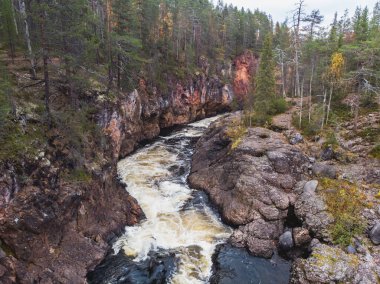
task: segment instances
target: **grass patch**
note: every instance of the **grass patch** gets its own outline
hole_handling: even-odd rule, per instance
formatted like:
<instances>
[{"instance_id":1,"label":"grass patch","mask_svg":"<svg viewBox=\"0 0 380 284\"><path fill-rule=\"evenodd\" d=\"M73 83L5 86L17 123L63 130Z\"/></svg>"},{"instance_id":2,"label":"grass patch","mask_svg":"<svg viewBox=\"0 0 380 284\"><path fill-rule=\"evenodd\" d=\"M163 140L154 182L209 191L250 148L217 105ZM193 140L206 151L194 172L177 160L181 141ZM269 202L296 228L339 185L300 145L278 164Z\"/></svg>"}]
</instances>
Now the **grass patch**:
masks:
<instances>
[{"instance_id":1,"label":"grass patch","mask_svg":"<svg viewBox=\"0 0 380 284\"><path fill-rule=\"evenodd\" d=\"M84 169L74 169L69 172L66 172L66 173L62 175L63 180L68 181L66 182L81 183L88 183L92 181L92 177L90 173Z\"/></svg>"},{"instance_id":2,"label":"grass patch","mask_svg":"<svg viewBox=\"0 0 380 284\"><path fill-rule=\"evenodd\" d=\"M377 144L369 153L370 156L377 159L380 159L380 144Z\"/></svg>"},{"instance_id":3,"label":"grass patch","mask_svg":"<svg viewBox=\"0 0 380 284\"><path fill-rule=\"evenodd\" d=\"M4 127L1 129L0 138L0 144L2 145L0 148L0 160L12 160L23 159L26 157L31 157L37 155L39 149L44 148L40 146L46 142L46 140L43 127L29 127L25 130L21 128L19 124L10 120L6 120Z\"/></svg>"},{"instance_id":4,"label":"grass patch","mask_svg":"<svg viewBox=\"0 0 380 284\"><path fill-rule=\"evenodd\" d=\"M331 130L327 132L325 136L326 140L323 144L323 148L325 149L331 146L334 150L335 149L339 147L339 143L337 139L334 131Z\"/></svg>"},{"instance_id":5,"label":"grass patch","mask_svg":"<svg viewBox=\"0 0 380 284\"><path fill-rule=\"evenodd\" d=\"M365 141L370 142L379 142L380 132L380 128L366 128L357 134L357 135L365 140Z\"/></svg>"},{"instance_id":6,"label":"grass patch","mask_svg":"<svg viewBox=\"0 0 380 284\"><path fill-rule=\"evenodd\" d=\"M324 197L329 212L334 217L335 221L330 227L329 230L334 243L343 246L347 246L351 243L354 236L362 234L365 229L365 221L361 216L362 210L367 206L366 195L360 191L357 185L343 180L334 180L325 178L320 180L321 192Z\"/></svg>"},{"instance_id":7,"label":"grass patch","mask_svg":"<svg viewBox=\"0 0 380 284\"><path fill-rule=\"evenodd\" d=\"M247 127L238 119L236 119L227 127L226 134L231 140L231 142L230 147L231 151L235 150L241 143L243 139L247 132Z\"/></svg>"}]
</instances>

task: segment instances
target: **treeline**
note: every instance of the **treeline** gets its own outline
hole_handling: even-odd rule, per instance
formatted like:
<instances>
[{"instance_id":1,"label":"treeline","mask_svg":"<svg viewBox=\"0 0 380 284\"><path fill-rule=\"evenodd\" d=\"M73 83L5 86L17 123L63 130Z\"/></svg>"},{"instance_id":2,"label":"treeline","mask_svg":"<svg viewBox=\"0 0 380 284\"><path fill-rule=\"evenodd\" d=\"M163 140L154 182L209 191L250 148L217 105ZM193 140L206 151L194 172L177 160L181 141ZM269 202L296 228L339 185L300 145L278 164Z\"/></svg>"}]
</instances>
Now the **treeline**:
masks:
<instances>
[{"instance_id":1,"label":"treeline","mask_svg":"<svg viewBox=\"0 0 380 284\"><path fill-rule=\"evenodd\" d=\"M371 11L366 7L356 9L354 14L351 18L347 9L342 16L335 15L333 22L329 26L322 22L324 18L318 9L307 13L305 7L305 1L301 0L297 4L289 20L282 24L276 23L272 34L267 42L261 57L261 66L254 82L256 90L247 107L250 114L253 108L259 115L256 119L267 122L268 115L284 110L283 103L279 102L279 97L294 97L300 99L300 108L299 115L293 123L311 134L315 134L333 119L340 118L348 119L350 114L355 118L355 125L361 109L378 111L380 95L380 1Z\"/></svg>"},{"instance_id":2,"label":"treeline","mask_svg":"<svg viewBox=\"0 0 380 284\"><path fill-rule=\"evenodd\" d=\"M352 17L347 10L342 16L335 15L334 21L329 25L325 24L319 10L306 12L305 1L300 0L286 22L274 24L268 15L258 10L252 11L237 8L219 1L215 4L205 0L0 0L0 43L12 60L22 53L29 59L31 79L39 80L44 83L46 111L50 113L51 80L59 80L69 97L73 108L77 107L79 93L86 89L94 77L105 86L104 93L108 96L133 90L143 81L147 90L153 93L156 88L163 93L167 93L167 84L174 79L185 79L198 72L217 73L228 68L233 59L247 49L259 54L270 48L272 52L266 53L264 65L271 68L260 68L267 73L257 75L259 82L253 81L252 95L246 104L255 104L255 98L268 98L267 92L274 96L308 98L302 105L299 120L301 126L306 122L315 128L322 127L329 121L334 102L344 94L353 93L351 100L353 111L358 114L360 104L374 104L374 97L379 95L380 45L380 3L373 8L357 8ZM310 101L318 102L320 107L312 108ZM264 40L267 36L271 38L264 48Z\"/></svg>"},{"instance_id":3,"label":"treeline","mask_svg":"<svg viewBox=\"0 0 380 284\"><path fill-rule=\"evenodd\" d=\"M216 72L229 60L247 49L260 50L264 36L272 31L272 23L267 15L257 10L253 12L225 5L221 1L215 6L206 0L39 0L0 0L1 34L1 43L13 60L18 52L23 52L29 59L32 79L37 79L37 69L43 69L45 88L46 106L48 110L50 93L49 82L49 72L58 68L64 71L62 75L67 86L68 93L72 98L72 105L76 105L76 95L85 85L87 72L92 74L107 75L103 80L108 95L113 89L129 91L138 86L139 79L144 79L150 87L157 87L165 90L169 77L174 76L180 79L202 67L207 68L209 72ZM206 58L208 63L206 67L204 63Z\"/></svg>"}]
</instances>

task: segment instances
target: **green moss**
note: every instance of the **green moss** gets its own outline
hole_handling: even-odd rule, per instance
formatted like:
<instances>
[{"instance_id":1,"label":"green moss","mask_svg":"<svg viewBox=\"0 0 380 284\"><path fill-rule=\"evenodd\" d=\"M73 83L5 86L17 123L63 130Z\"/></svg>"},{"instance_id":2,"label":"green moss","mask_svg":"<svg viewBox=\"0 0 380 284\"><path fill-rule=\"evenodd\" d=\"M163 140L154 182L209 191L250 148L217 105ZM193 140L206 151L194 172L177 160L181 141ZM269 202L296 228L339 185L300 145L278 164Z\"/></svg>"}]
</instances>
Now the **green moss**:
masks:
<instances>
[{"instance_id":1,"label":"green moss","mask_svg":"<svg viewBox=\"0 0 380 284\"><path fill-rule=\"evenodd\" d=\"M323 144L323 148L326 148L331 146L334 150L335 149L339 147L339 143L337 139L334 131L331 130L327 132L325 138L326 139L324 143Z\"/></svg>"},{"instance_id":2,"label":"green moss","mask_svg":"<svg viewBox=\"0 0 380 284\"><path fill-rule=\"evenodd\" d=\"M329 231L334 243L339 245L346 246L350 244L354 236L362 234L365 228L365 221L361 216L362 210L368 205L366 195L360 191L357 185L343 180L334 180L325 178L320 180L320 191L324 197L329 213L334 217L334 223L330 226Z\"/></svg>"},{"instance_id":3,"label":"green moss","mask_svg":"<svg viewBox=\"0 0 380 284\"><path fill-rule=\"evenodd\" d=\"M369 153L373 158L380 159L380 144L377 144Z\"/></svg>"},{"instance_id":4,"label":"green moss","mask_svg":"<svg viewBox=\"0 0 380 284\"><path fill-rule=\"evenodd\" d=\"M74 169L69 172L67 172L64 174L62 176L63 179L68 182L81 183L87 183L91 182L92 178L91 174L84 169Z\"/></svg>"},{"instance_id":5,"label":"green moss","mask_svg":"<svg viewBox=\"0 0 380 284\"><path fill-rule=\"evenodd\" d=\"M380 142L379 140L380 134L380 128L366 128L357 134L357 135L365 140L365 141L370 142Z\"/></svg>"},{"instance_id":6,"label":"green moss","mask_svg":"<svg viewBox=\"0 0 380 284\"><path fill-rule=\"evenodd\" d=\"M0 144L2 145L0 148L0 160L16 160L20 158L25 158L25 156L31 157L38 154L38 149L41 149L44 144L46 140L44 135L45 131L43 127L39 126L31 126L23 130L18 123L8 119L4 124L2 129L0 131Z\"/></svg>"}]
</instances>

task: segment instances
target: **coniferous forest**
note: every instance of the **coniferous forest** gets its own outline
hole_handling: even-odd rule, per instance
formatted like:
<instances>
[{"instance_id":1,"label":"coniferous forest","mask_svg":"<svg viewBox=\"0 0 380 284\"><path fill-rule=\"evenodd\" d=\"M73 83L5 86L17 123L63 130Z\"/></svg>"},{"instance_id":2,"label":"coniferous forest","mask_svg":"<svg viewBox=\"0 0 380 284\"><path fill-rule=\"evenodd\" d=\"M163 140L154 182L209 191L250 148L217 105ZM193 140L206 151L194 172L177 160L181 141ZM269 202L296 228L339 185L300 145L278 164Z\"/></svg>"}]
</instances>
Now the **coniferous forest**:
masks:
<instances>
[{"instance_id":1,"label":"coniferous forest","mask_svg":"<svg viewBox=\"0 0 380 284\"><path fill-rule=\"evenodd\" d=\"M117 163L164 136L192 122L221 114L227 115L208 129L195 146L191 142L192 164L184 170L191 186L206 192L224 224L233 227L229 243L236 247L245 248L254 256L270 258L276 250L290 263L291 276L284 276L284 283L329 283L333 281L348 283L376 283L380 278L379 269L373 264L380 260L380 176L379 172L380 146L380 1L372 7L363 3L354 10L346 10L327 22L320 10L310 10L306 0L290 3L285 22L279 22L265 11L238 8L222 1L196 0L0 0L0 283L107 283L112 278L97 278L110 272L106 268L121 260L105 258L111 246L124 232L124 227L138 224L149 217L140 198L126 192L130 186L117 169ZM182 271L187 264L156 251L150 262L149 276L136 276L132 260L124 260L131 272L124 283L150 283L149 277L160 283L183 283L171 271ZM189 276L204 283L223 283L223 263L215 264L216 254L212 264ZM331 259L349 268L340 274L335 266L325 278L307 268L323 263L331 266ZM307 197L296 190L302 181L318 183ZM257 218L272 229L268 234L255 228ZM267 190L268 200L243 185ZM213 166L223 164L229 169L223 176ZM241 161L250 150L254 160L246 165ZM289 231L292 238L290 248L282 242ZM278 177L271 179L262 172L264 167ZM269 165L254 164L263 157L267 157ZM156 275L159 265L163 265L165 273ZM263 175L259 178L250 172L249 168ZM236 189L238 193L231 193L230 201L225 193ZM316 246L315 252L308 249L310 242ZM370 254L373 263L362 260ZM244 180L244 174L258 180ZM206 177L201 175L207 161ZM225 247L216 250L222 256ZM345 276L335 279L334 273ZM259 142L272 136L269 142ZM356 274L368 278L359 280ZM245 278L235 278L243 283Z\"/></svg>"}]
</instances>

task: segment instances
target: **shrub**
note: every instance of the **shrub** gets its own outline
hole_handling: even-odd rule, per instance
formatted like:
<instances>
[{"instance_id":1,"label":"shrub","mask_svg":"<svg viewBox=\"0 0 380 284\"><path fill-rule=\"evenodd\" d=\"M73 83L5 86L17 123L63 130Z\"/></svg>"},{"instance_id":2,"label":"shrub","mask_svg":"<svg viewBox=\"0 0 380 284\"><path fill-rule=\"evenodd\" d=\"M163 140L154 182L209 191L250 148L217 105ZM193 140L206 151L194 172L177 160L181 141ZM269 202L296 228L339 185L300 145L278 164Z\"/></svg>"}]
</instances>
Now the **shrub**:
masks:
<instances>
[{"instance_id":1,"label":"shrub","mask_svg":"<svg viewBox=\"0 0 380 284\"><path fill-rule=\"evenodd\" d=\"M268 114L271 115L275 115L283 113L287 111L289 107L288 103L282 98L277 98L275 99L270 101L269 104L269 109Z\"/></svg>"},{"instance_id":2,"label":"shrub","mask_svg":"<svg viewBox=\"0 0 380 284\"><path fill-rule=\"evenodd\" d=\"M380 128L366 128L357 134L358 136L362 138L366 141L371 142L377 142L380 136Z\"/></svg>"},{"instance_id":3,"label":"shrub","mask_svg":"<svg viewBox=\"0 0 380 284\"><path fill-rule=\"evenodd\" d=\"M227 127L226 134L231 140L231 145L230 147L232 151L236 149L240 144L241 143L243 138L247 132L247 129L245 125L238 119L234 121Z\"/></svg>"},{"instance_id":4,"label":"shrub","mask_svg":"<svg viewBox=\"0 0 380 284\"><path fill-rule=\"evenodd\" d=\"M343 180L334 180L325 178L325 179L320 180L321 192L326 203L328 212L334 217L334 223L330 226L329 231L333 240L334 244L338 244L344 246L348 246L351 242L353 237L363 233L365 228L365 222L361 216L361 212L367 204L366 195L360 191L357 185Z\"/></svg>"},{"instance_id":5,"label":"shrub","mask_svg":"<svg viewBox=\"0 0 380 284\"><path fill-rule=\"evenodd\" d=\"M332 146L333 148L337 148L339 145L339 143L336 137L335 132L331 131L328 131L326 134L326 140L323 144L323 148L328 148L326 147Z\"/></svg>"},{"instance_id":6,"label":"shrub","mask_svg":"<svg viewBox=\"0 0 380 284\"><path fill-rule=\"evenodd\" d=\"M250 111L245 111L244 114L244 119L243 117L244 122L247 127L256 126L261 126L270 125L272 120L272 116L283 113L288 110L289 106L287 102L282 98L272 98L274 99L262 100L255 102L254 112Z\"/></svg>"}]
</instances>

